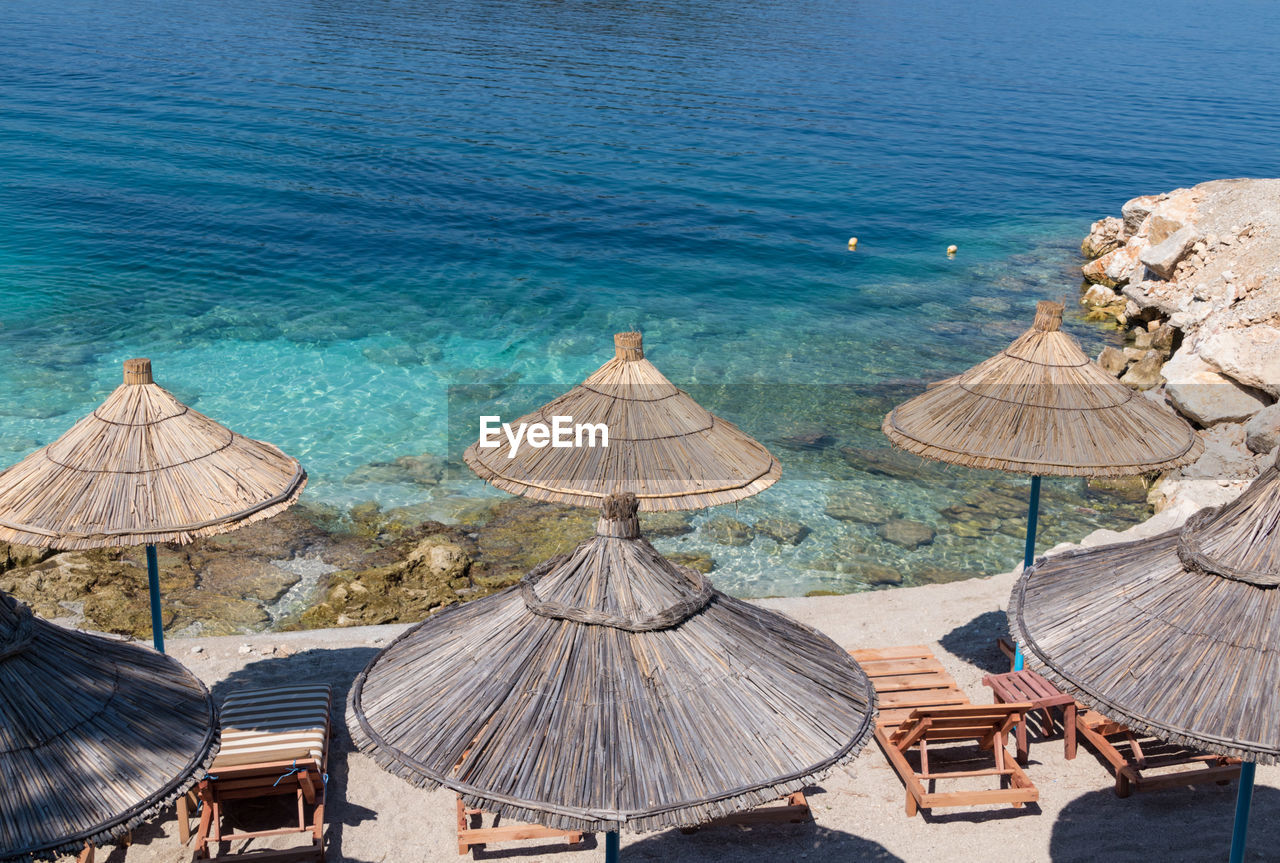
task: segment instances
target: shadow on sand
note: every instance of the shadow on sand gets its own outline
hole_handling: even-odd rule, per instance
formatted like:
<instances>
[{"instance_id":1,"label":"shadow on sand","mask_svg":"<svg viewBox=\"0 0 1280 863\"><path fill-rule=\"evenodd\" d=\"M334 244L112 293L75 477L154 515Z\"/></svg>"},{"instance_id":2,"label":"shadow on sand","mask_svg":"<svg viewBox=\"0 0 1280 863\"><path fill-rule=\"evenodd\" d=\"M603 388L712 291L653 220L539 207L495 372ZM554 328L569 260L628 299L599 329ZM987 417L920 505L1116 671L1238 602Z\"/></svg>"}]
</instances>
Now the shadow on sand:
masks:
<instances>
[{"instance_id":1,"label":"shadow on sand","mask_svg":"<svg viewBox=\"0 0 1280 863\"><path fill-rule=\"evenodd\" d=\"M628 863L637 861L706 860L732 860L736 863L778 863L782 861L858 861L862 863L906 863L875 841L810 822L795 824L758 825L750 827L723 826L705 827L688 834L675 830L652 834L622 837L621 858ZM822 797L820 793L810 797L811 803L819 803Z\"/></svg>"},{"instance_id":2,"label":"shadow on sand","mask_svg":"<svg viewBox=\"0 0 1280 863\"><path fill-rule=\"evenodd\" d=\"M958 658L988 673L1002 673L1009 671L1009 660L997 647L997 637L1009 638L1008 621L1004 611L994 610L979 615L967 623L953 629L939 640L942 647Z\"/></svg>"},{"instance_id":3,"label":"shadow on sand","mask_svg":"<svg viewBox=\"0 0 1280 863\"><path fill-rule=\"evenodd\" d=\"M1120 800L1109 790L1091 791L1071 801L1059 814L1051 832L1050 856L1053 863L1092 863L1097 860L1154 861L1173 863L1227 860L1229 852L1237 791L1237 782L1224 786L1209 784L1180 789L1171 789L1141 793ZM1280 790L1257 785L1254 794L1246 861L1275 860L1280 842L1280 827L1272 816L1280 806Z\"/></svg>"}]
</instances>

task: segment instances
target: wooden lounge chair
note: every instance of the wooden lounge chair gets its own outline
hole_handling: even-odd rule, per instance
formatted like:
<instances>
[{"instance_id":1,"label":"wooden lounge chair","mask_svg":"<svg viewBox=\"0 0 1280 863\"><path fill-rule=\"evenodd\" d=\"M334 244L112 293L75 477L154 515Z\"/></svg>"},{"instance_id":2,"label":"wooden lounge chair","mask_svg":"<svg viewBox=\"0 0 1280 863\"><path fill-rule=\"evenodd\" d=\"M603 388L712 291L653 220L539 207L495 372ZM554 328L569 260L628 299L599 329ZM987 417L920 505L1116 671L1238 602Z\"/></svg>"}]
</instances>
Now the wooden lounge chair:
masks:
<instances>
[{"instance_id":1,"label":"wooden lounge chair","mask_svg":"<svg viewBox=\"0 0 1280 863\"><path fill-rule=\"evenodd\" d=\"M541 838L565 838L570 846L583 842L584 833L525 823L497 823L496 819L490 819L489 827L485 825L487 813L480 809L468 807L457 797L457 834L459 854L467 854L471 848L502 841L512 841ZM696 827L684 828L681 832L691 834L705 827L718 826L751 826L768 824L797 823L812 820L811 809L803 792L796 792L769 804L748 811L720 817Z\"/></svg>"},{"instance_id":2,"label":"wooden lounge chair","mask_svg":"<svg viewBox=\"0 0 1280 863\"><path fill-rule=\"evenodd\" d=\"M1006 804L1016 807L1038 799L1038 790L1006 749L1007 736L1014 724L1022 721L1031 704L972 705L927 646L850 651L853 658L867 671L879 698L880 710L875 731L876 739L906 787L906 814L913 817L922 808L992 804ZM995 767L939 771L940 751L930 749L930 743L970 742L992 753ZM999 788L943 792L933 791L939 780L993 776L1001 782ZM917 765L910 760L915 753Z\"/></svg>"},{"instance_id":3,"label":"wooden lounge chair","mask_svg":"<svg viewBox=\"0 0 1280 863\"><path fill-rule=\"evenodd\" d=\"M195 791L202 807L194 852L196 859L211 857L211 844L278 835L303 834L310 840L307 845L283 850L262 849L236 855L237 859L274 863L289 861L324 861L324 820L327 756L330 733L331 692L328 685L314 684L236 691L227 697L221 709L222 743L218 756ZM223 832L224 810L228 802L293 793L296 799L297 825L290 827L241 832ZM187 822L185 800L179 803L180 830Z\"/></svg>"},{"instance_id":4,"label":"wooden lounge chair","mask_svg":"<svg viewBox=\"0 0 1280 863\"><path fill-rule=\"evenodd\" d=\"M1064 719L1074 719L1074 729L1064 724L1066 732L1074 731L1082 736L1111 769L1115 778L1114 792L1119 797L1127 797L1134 791L1145 791L1210 782L1223 785L1239 777L1241 760L1210 754L1166 742L1151 735L1141 734L1077 703L1072 711L1064 711ZM1013 662L1014 645L1001 637L997 645ZM1019 729L1019 756L1025 757L1025 726ZM1037 675L1041 688L1046 686L1066 698L1052 683ZM1067 758L1074 757L1074 742L1068 732Z\"/></svg>"},{"instance_id":5,"label":"wooden lounge chair","mask_svg":"<svg viewBox=\"0 0 1280 863\"><path fill-rule=\"evenodd\" d=\"M545 838L564 838L571 847L582 842L584 834L579 831L564 830L521 822L500 824L497 818L490 818L489 826L485 826L486 813L482 809L467 807L459 795L457 801L457 837L459 854L467 854L472 847L488 845L497 842Z\"/></svg>"},{"instance_id":6,"label":"wooden lounge chair","mask_svg":"<svg viewBox=\"0 0 1280 863\"><path fill-rule=\"evenodd\" d=\"M1115 776L1115 795L1126 798L1134 791L1147 791L1209 782L1224 785L1239 777L1241 761L1234 758L1206 753L1163 741L1153 736L1139 734L1123 724L1113 722L1094 711L1081 708L1077 717L1077 731L1110 766Z\"/></svg>"}]
</instances>

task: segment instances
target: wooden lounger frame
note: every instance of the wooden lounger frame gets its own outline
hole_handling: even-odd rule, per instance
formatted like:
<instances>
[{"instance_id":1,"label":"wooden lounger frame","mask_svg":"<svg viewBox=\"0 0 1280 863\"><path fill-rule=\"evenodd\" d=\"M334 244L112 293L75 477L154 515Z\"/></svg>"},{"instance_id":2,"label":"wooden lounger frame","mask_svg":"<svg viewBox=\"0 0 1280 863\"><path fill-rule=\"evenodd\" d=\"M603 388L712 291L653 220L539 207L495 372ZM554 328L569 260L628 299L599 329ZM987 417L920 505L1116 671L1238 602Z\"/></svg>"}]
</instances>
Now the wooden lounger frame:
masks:
<instances>
[{"instance_id":1,"label":"wooden lounger frame","mask_svg":"<svg viewBox=\"0 0 1280 863\"><path fill-rule=\"evenodd\" d=\"M564 838L570 846L582 843L583 832L558 829L535 824L518 823L484 826L485 811L478 808L467 807L461 797L456 796L458 853L465 856L472 847L498 842L545 838Z\"/></svg>"},{"instance_id":2,"label":"wooden lounger frame","mask_svg":"<svg viewBox=\"0 0 1280 863\"><path fill-rule=\"evenodd\" d=\"M1229 757L1204 753L1162 741L1152 736L1137 734L1127 726L1110 720L1095 711L1080 709L1076 721L1078 732L1109 765L1116 777L1114 791L1117 797L1128 797L1134 791L1149 791L1209 782L1224 785L1239 777L1241 760ZM1202 765L1202 769L1166 770L1185 765Z\"/></svg>"},{"instance_id":3,"label":"wooden lounger frame","mask_svg":"<svg viewBox=\"0 0 1280 863\"><path fill-rule=\"evenodd\" d=\"M199 860L222 855L210 855L210 844L270 836L310 833L311 845L289 849L252 851L235 855L236 859L264 863L285 863L289 861L324 861L325 766L310 759L306 761L283 761L255 763L219 768L216 781L202 780L196 791L202 804L194 857ZM260 831L222 833L222 805L229 800L258 798L292 793L296 797L298 826ZM306 818L307 806L313 807L311 819ZM326 739L326 754L330 744Z\"/></svg>"},{"instance_id":4,"label":"wooden lounger frame","mask_svg":"<svg viewBox=\"0 0 1280 863\"><path fill-rule=\"evenodd\" d=\"M1241 759L1209 754L1165 742L1151 735L1140 735L1124 724L1112 721L1101 714L1078 704L1076 714L1076 730L1108 765L1115 776L1114 791L1117 797L1128 797L1135 791L1149 791L1212 782L1223 786L1239 776ZM1013 661L1015 648L1007 638L997 638L999 649ZM1187 765L1200 765L1202 769L1168 770Z\"/></svg>"},{"instance_id":5,"label":"wooden lounger frame","mask_svg":"<svg viewBox=\"0 0 1280 863\"><path fill-rule=\"evenodd\" d=\"M879 745L903 782L906 792L905 814L912 817L921 809L968 805L1005 804L1018 807L1038 799L1038 790L1006 748L1007 737L1014 724L1023 720L1030 704L973 705L927 646L914 646L850 651L852 656L867 672L879 697L880 707L875 733ZM975 741L980 748L992 750L995 767L975 770L931 772L929 757L929 741ZM940 780L978 776L998 776L1002 787L994 789L942 792L927 790ZM914 748L919 752L920 767L917 771L906 756Z\"/></svg>"}]
</instances>

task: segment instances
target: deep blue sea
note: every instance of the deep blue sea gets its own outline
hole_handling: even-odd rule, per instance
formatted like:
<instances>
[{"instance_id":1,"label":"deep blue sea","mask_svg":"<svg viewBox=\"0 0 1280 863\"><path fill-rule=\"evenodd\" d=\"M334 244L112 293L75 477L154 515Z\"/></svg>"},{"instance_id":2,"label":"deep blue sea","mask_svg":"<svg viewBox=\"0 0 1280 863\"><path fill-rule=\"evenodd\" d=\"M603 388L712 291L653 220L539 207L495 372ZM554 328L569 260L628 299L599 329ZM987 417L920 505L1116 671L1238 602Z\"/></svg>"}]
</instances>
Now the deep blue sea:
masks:
<instances>
[{"instance_id":1,"label":"deep blue sea","mask_svg":"<svg viewBox=\"0 0 1280 863\"><path fill-rule=\"evenodd\" d=\"M1280 18L1271 2L1236 2L1216 13L1202 3L982 2L478 0L451 2L272 0L170 1L3 0L0 20L0 465L57 437L116 386L125 357L151 356L158 381L200 411L301 458L312 475L307 499L345 507L369 499L450 519L494 492L454 471L437 486L367 466L447 450L451 384L493 384L516 415L532 407L529 384L568 388L611 355L613 331L643 329L650 358L674 381L769 445L784 462L785 480L753 501L696 518L797 519L813 532L795 547L762 537L740 547L715 542L702 530L659 546L712 554L717 585L743 595L860 589L859 559L903 567L910 583L946 571L995 572L1021 559L1016 516L958 535L943 508L985 490L1017 498L1026 481L953 469L942 478L905 482L867 471L865 451L885 447L878 418L895 401L996 351L1028 326L1036 300L1078 296L1079 242L1093 219L1117 212L1125 199L1219 177L1280 175ZM1142 507L1063 482L1046 484L1045 542L1140 518ZM827 517L832 500L854 496L938 528L936 542L911 552L880 540L873 525ZM1067 324L1091 353L1120 336L1076 318ZM830 436L809 450L794 440Z\"/></svg>"}]
</instances>

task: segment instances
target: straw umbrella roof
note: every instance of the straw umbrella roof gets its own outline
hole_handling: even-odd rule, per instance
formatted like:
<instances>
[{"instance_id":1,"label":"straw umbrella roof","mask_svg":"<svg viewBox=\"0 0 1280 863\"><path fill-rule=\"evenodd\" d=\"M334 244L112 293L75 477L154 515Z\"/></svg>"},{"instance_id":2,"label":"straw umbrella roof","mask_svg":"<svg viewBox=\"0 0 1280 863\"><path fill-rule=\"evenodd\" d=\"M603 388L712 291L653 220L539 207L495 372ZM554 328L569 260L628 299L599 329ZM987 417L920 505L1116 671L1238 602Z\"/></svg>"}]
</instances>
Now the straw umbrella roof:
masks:
<instances>
[{"instance_id":1,"label":"straw umbrella roof","mask_svg":"<svg viewBox=\"0 0 1280 863\"><path fill-rule=\"evenodd\" d=\"M1194 461L1204 449L1201 440L1182 418L1126 386L1087 358L1074 338L1061 330L1062 303L1038 302L1034 326L997 355L952 378L931 385L926 392L894 408L883 421L882 430L896 446L921 456L968 467L1050 476L1122 476L1175 467Z\"/></svg>"},{"instance_id":2,"label":"straw umbrella roof","mask_svg":"<svg viewBox=\"0 0 1280 863\"><path fill-rule=\"evenodd\" d=\"M694 509L738 501L768 488L781 476L781 465L764 447L730 423L706 411L686 393L672 385L645 356L640 332L615 334L616 355L574 389L511 424L552 423L553 416L573 417L573 423L606 423L609 447L523 448L511 459L506 445L482 449L477 442L467 449L463 458L477 475L505 491L543 501L598 507L607 494L620 491L635 492L643 511Z\"/></svg>"},{"instance_id":3,"label":"straw umbrella roof","mask_svg":"<svg viewBox=\"0 0 1280 863\"><path fill-rule=\"evenodd\" d=\"M1180 528L1146 540L1070 552L1038 560L1015 584L1008 612L1012 628L1023 646L1028 665L1107 717L1180 744L1263 763L1280 762L1280 711L1276 711L1276 694L1280 689L1280 481L1280 467L1272 465L1241 496L1226 506L1199 511Z\"/></svg>"},{"instance_id":4,"label":"straw umbrella roof","mask_svg":"<svg viewBox=\"0 0 1280 863\"><path fill-rule=\"evenodd\" d=\"M704 576L663 559L639 534L634 495L607 497L596 537L532 570L519 585L494 595L450 608L409 630L381 652L357 678L349 702L348 725L358 746L390 772L420 786L454 788L467 803L511 818L584 831L650 830L693 825L797 791L832 766L855 757L871 733L876 701L867 676L845 651L814 629L715 591Z\"/></svg>"},{"instance_id":5,"label":"straw umbrella roof","mask_svg":"<svg viewBox=\"0 0 1280 863\"><path fill-rule=\"evenodd\" d=\"M217 724L212 699L202 683L177 661L138 645L65 629L34 617L28 608L0 592L0 860L17 860L79 852L87 841L94 845L111 841L157 813L187 790L212 760L217 750Z\"/></svg>"},{"instance_id":6,"label":"straw umbrella roof","mask_svg":"<svg viewBox=\"0 0 1280 863\"><path fill-rule=\"evenodd\" d=\"M149 359L132 359L124 363L124 381L104 403L53 442L0 473L0 540L33 546L75 549L191 541L195 538L223 533L281 512L296 501L308 479L300 464L272 445L241 436L188 407L153 382Z\"/></svg>"}]
</instances>

